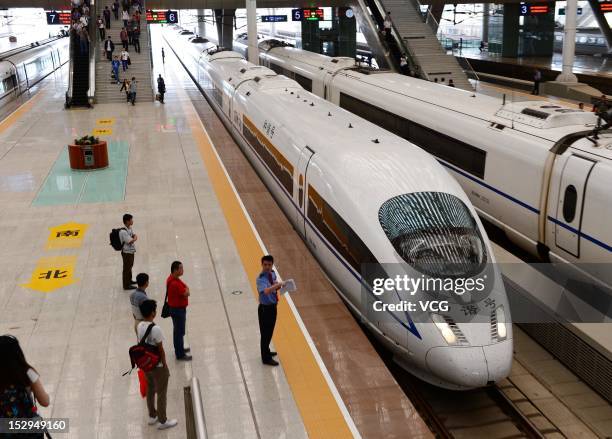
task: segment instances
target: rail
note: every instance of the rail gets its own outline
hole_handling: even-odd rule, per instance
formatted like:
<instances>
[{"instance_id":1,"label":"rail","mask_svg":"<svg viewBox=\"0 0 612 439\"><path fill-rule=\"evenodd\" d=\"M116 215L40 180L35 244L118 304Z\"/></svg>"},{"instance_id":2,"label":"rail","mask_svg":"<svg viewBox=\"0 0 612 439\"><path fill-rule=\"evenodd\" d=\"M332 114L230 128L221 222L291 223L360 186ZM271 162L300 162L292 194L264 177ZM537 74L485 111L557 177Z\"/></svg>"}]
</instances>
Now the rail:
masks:
<instances>
[{"instance_id":1,"label":"rail","mask_svg":"<svg viewBox=\"0 0 612 439\"><path fill-rule=\"evenodd\" d=\"M200 384L197 377L192 377L190 386L184 388L187 429L187 439L207 439L207 435L205 419L201 394Z\"/></svg>"},{"instance_id":2,"label":"rail","mask_svg":"<svg viewBox=\"0 0 612 439\"><path fill-rule=\"evenodd\" d=\"M467 77L475 81L475 90L480 82L480 78L468 59L459 52L459 56L455 54L454 45L451 45L451 50ZM445 39L449 39L448 35L440 31L440 23L436 19L428 8L427 12L424 16L424 22L429 25L429 26L440 42L443 43L443 48L446 50L444 42ZM413 0L417 3L419 9L420 11L421 3L417 0Z\"/></svg>"},{"instance_id":3,"label":"rail","mask_svg":"<svg viewBox=\"0 0 612 439\"><path fill-rule=\"evenodd\" d=\"M394 64L397 66L399 58L402 54L406 55L409 68L419 77L423 79L428 79L426 72L422 71L416 60L415 56L411 49L406 45L394 23L392 23L391 34L393 40L399 53L396 54L396 58ZM377 34L380 35L379 29L381 29L383 24L386 13L386 10L380 0L366 0L366 4L371 10L375 22L379 27ZM387 40L385 43L391 53L393 49Z\"/></svg>"}]
</instances>

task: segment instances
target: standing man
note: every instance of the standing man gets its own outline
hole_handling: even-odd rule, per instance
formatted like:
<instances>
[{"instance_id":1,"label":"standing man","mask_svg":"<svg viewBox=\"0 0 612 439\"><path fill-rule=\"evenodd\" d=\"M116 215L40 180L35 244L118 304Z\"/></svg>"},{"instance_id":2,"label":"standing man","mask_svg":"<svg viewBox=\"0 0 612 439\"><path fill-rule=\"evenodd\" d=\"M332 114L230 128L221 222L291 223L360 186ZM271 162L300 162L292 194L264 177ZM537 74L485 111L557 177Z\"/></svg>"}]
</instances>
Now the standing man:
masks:
<instances>
[{"instance_id":1,"label":"standing man","mask_svg":"<svg viewBox=\"0 0 612 439\"><path fill-rule=\"evenodd\" d=\"M538 69L534 69L534 84L532 92L533 95L539 95L539 90L540 84L542 77L541 73Z\"/></svg>"},{"instance_id":2,"label":"standing man","mask_svg":"<svg viewBox=\"0 0 612 439\"><path fill-rule=\"evenodd\" d=\"M165 82L160 73L157 79L157 84L158 92L160 97L159 100L161 104L164 104L164 95L166 91Z\"/></svg>"},{"instance_id":3,"label":"standing man","mask_svg":"<svg viewBox=\"0 0 612 439\"><path fill-rule=\"evenodd\" d=\"M122 18L124 25L125 28L129 27L128 26L128 21L130 20L130 16L128 11L125 9L123 9L122 14Z\"/></svg>"},{"instance_id":4,"label":"standing man","mask_svg":"<svg viewBox=\"0 0 612 439\"><path fill-rule=\"evenodd\" d=\"M140 310L140 305L145 301L149 299L146 293L146 289L149 284L149 276L145 273L139 273L136 278L137 288L130 296L130 302L133 316L135 321L135 325L134 328L137 335L138 331L138 324L145 320Z\"/></svg>"},{"instance_id":5,"label":"standing man","mask_svg":"<svg viewBox=\"0 0 612 439\"><path fill-rule=\"evenodd\" d=\"M122 29L120 33L120 39L123 46L124 50L128 51L128 30L127 32L126 28L122 28Z\"/></svg>"},{"instance_id":6,"label":"standing man","mask_svg":"<svg viewBox=\"0 0 612 439\"><path fill-rule=\"evenodd\" d=\"M119 0L115 0L112 6L112 10L115 20L118 20L119 18L119 9L120 5L119 4Z\"/></svg>"},{"instance_id":7,"label":"standing man","mask_svg":"<svg viewBox=\"0 0 612 439\"><path fill-rule=\"evenodd\" d=\"M110 34L104 44L104 49L106 53L107 59L112 62L113 56L113 52L115 47L114 42L113 44Z\"/></svg>"},{"instance_id":8,"label":"standing man","mask_svg":"<svg viewBox=\"0 0 612 439\"><path fill-rule=\"evenodd\" d=\"M144 342L149 345L157 347L158 352L160 356L160 360L156 367L145 373L148 386L146 398L149 417L148 421L148 425L156 425L159 430L163 430L176 426L178 422L176 419L168 419L166 411L167 403L167 391L170 374L163 345L164 337L161 328L153 323L156 313L157 303L153 300L145 300L140 306L140 310L145 320L137 325L137 336L139 341L143 339L147 333L147 329L151 326L149 333Z\"/></svg>"},{"instance_id":9,"label":"standing man","mask_svg":"<svg viewBox=\"0 0 612 439\"><path fill-rule=\"evenodd\" d=\"M119 83L120 80L119 75L119 69L121 65L121 62L118 56L114 56L114 58L112 62L112 68L113 76L115 80L115 83Z\"/></svg>"},{"instance_id":10,"label":"standing man","mask_svg":"<svg viewBox=\"0 0 612 439\"><path fill-rule=\"evenodd\" d=\"M271 254L261 257L262 271L256 279L256 284L259 295L258 317L260 332L260 346L262 362L267 365L276 366L280 364L272 358L278 354L270 350L269 345L272 339L277 316L278 290L283 286L283 282L277 282L276 274L273 269L274 260Z\"/></svg>"},{"instance_id":11,"label":"standing man","mask_svg":"<svg viewBox=\"0 0 612 439\"><path fill-rule=\"evenodd\" d=\"M123 72L125 72L128 68L129 53L125 49L121 51L120 60L121 58Z\"/></svg>"},{"instance_id":12,"label":"standing man","mask_svg":"<svg viewBox=\"0 0 612 439\"><path fill-rule=\"evenodd\" d=\"M140 53L140 44L139 40L140 34L140 26L135 23L134 24L132 35L132 43L134 47L136 53Z\"/></svg>"},{"instance_id":13,"label":"standing man","mask_svg":"<svg viewBox=\"0 0 612 439\"><path fill-rule=\"evenodd\" d=\"M165 52L163 47L162 46L161 53L162 59L162 63L165 64Z\"/></svg>"},{"instance_id":14,"label":"standing man","mask_svg":"<svg viewBox=\"0 0 612 439\"><path fill-rule=\"evenodd\" d=\"M189 287L180 279L184 272L182 263L178 260L171 263L171 273L166 282L166 286L168 294L168 304L170 308L170 314L173 324L173 340L176 359L183 361L189 361L192 359L191 355L186 354L190 349L184 347L184 339L186 324L186 309L188 305L188 298L190 295Z\"/></svg>"},{"instance_id":15,"label":"standing man","mask_svg":"<svg viewBox=\"0 0 612 439\"><path fill-rule=\"evenodd\" d=\"M105 34L105 26L104 22L100 16L98 16L97 22L98 30L99 28L100 41L104 41L106 37Z\"/></svg>"},{"instance_id":16,"label":"standing man","mask_svg":"<svg viewBox=\"0 0 612 439\"><path fill-rule=\"evenodd\" d=\"M392 24L391 15L390 11L388 11L383 24L385 34L386 42L390 42L391 38L391 34Z\"/></svg>"},{"instance_id":17,"label":"standing man","mask_svg":"<svg viewBox=\"0 0 612 439\"><path fill-rule=\"evenodd\" d=\"M134 107L135 103L136 96L137 90L137 83L135 77L132 77L129 87L129 100L132 104Z\"/></svg>"},{"instance_id":18,"label":"standing man","mask_svg":"<svg viewBox=\"0 0 612 439\"><path fill-rule=\"evenodd\" d=\"M103 11L103 15L106 29L110 29L111 25L111 12L107 5Z\"/></svg>"},{"instance_id":19,"label":"standing man","mask_svg":"<svg viewBox=\"0 0 612 439\"><path fill-rule=\"evenodd\" d=\"M123 222L125 227L120 230L119 235L123 247L121 251L123 262L123 266L122 277L124 290L131 290L137 288L133 285L137 282L132 280L132 269L134 262L134 258L136 250L135 247L135 243L139 237L132 231L133 220L133 216L127 213L123 215Z\"/></svg>"}]
</instances>

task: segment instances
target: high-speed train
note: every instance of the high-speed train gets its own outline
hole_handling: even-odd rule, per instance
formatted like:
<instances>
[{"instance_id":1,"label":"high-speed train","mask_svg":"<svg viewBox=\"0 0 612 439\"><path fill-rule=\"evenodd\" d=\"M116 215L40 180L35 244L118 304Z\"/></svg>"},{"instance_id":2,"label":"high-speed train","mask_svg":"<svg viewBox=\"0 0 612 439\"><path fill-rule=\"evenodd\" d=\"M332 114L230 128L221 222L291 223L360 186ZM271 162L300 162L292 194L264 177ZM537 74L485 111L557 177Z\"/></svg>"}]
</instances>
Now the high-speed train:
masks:
<instances>
[{"instance_id":1,"label":"high-speed train","mask_svg":"<svg viewBox=\"0 0 612 439\"><path fill-rule=\"evenodd\" d=\"M361 72L352 58L335 58L287 47L268 40L260 43L261 64L294 79L313 93L406 139L434 155L456 177L481 217L502 229L513 242L544 260L555 262L561 275L608 290L612 282L612 227L609 219L612 212L612 131L591 135L598 121L594 114L543 100L505 103L499 99L392 73Z\"/></svg>"},{"instance_id":2,"label":"high-speed train","mask_svg":"<svg viewBox=\"0 0 612 439\"><path fill-rule=\"evenodd\" d=\"M11 100L30 88L51 73L69 61L69 38L60 38L50 42L36 46L31 46L13 50L0 55L0 106Z\"/></svg>"},{"instance_id":3,"label":"high-speed train","mask_svg":"<svg viewBox=\"0 0 612 439\"><path fill-rule=\"evenodd\" d=\"M458 184L433 157L409 142L304 90L298 83L267 68L249 63L238 52L206 49L210 46L194 44L172 31L165 31L166 40L204 93L309 249L317 259L340 295L368 329L392 351L397 362L412 373L436 385L453 389L480 387L503 379L510 372L513 344L510 312L501 276L492 264L495 260L488 238L476 213ZM389 285L381 292L381 283L403 277L429 282L411 290L400 284ZM487 285L462 293L460 284L477 282L480 278ZM428 300L448 301L449 307L427 308ZM409 301L418 308L411 312L400 308ZM451 284L449 288L441 285L442 280Z\"/></svg>"}]
</instances>

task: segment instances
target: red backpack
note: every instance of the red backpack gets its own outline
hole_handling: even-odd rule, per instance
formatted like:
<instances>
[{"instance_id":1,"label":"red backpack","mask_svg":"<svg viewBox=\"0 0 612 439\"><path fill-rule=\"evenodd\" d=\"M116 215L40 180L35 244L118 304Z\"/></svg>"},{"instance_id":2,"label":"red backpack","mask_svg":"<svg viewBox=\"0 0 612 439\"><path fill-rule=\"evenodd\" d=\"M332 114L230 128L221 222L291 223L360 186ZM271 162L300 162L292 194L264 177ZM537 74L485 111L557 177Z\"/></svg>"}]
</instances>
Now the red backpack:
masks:
<instances>
[{"instance_id":1,"label":"red backpack","mask_svg":"<svg viewBox=\"0 0 612 439\"><path fill-rule=\"evenodd\" d=\"M131 372L136 366L144 372L148 372L157 366L161 359L161 356L158 347L149 344L145 342L151 331L155 323L151 323L148 327L144 335L138 344L131 347L130 346L129 353L132 369L123 374L123 376Z\"/></svg>"}]
</instances>

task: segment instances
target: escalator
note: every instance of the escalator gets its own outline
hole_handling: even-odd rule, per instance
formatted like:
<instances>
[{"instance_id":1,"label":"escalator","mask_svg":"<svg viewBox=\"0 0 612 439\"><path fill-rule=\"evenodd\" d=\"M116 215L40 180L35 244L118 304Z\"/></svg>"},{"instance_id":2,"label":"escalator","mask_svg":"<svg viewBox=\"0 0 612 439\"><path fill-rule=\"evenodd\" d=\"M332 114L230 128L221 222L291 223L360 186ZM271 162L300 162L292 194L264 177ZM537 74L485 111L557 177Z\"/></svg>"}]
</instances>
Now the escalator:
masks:
<instances>
[{"instance_id":1,"label":"escalator","mask_svg":"<svg viewBox=\"0 0 612 439\"><path fill-rule=\"evenodd\" d=\"M81 54L78 35L72 35L70 44L71 60L71 72L70 79L71 83L69 89L73 92L69 99L67 95L67 106L90 106L88 97L89 83L89 53Z\"/></svg>"}]
</instances>

